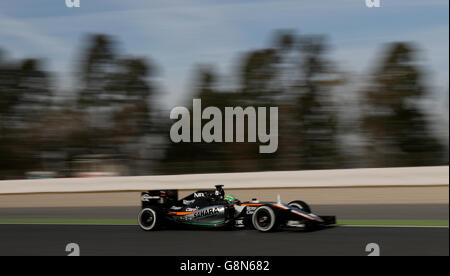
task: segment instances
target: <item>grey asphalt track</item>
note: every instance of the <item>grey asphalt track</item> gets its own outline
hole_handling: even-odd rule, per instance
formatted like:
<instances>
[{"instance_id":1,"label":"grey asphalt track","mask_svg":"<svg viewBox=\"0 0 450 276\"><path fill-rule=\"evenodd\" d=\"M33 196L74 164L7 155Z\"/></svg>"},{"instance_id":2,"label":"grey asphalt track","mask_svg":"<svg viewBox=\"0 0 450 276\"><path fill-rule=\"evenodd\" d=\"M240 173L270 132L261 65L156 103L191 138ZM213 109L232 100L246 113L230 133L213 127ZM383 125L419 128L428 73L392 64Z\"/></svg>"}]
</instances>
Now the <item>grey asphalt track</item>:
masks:
<instances>
[{"instance_id":1,"label":"grey asphalt track","mask_svg":"<svg viewBox=\"0 0 450 276\"><path fill-rule=\"evenodd\" d=\"M153 232L143 232L135 226L124 226L64 225L0 225L0 255L67 255L65 248L68 243L78 243L81 255L122 255L207 256L265 256L288 255L367 255L365 248L368 243L377 243L380 247L380 255L449 255L449 233L448 228L390 228L352 227L333 227L313 232L291 231L286 231L271 233L262 233L252 230L242 230L228 231L219 229L209 230L169 230Z\"/></svg>"},{"instance_id":2,"label":"grey asphalt track","mask_svg":"<svg viewBox=\"0 0 450 276\"><path fill-rule=\"evenodd\" d=\"M427 219L449 220L449 204L402 204L400 205L312 205L313 213L325 215L335 215L340 219L410 219L414 220ZM0 208L0 219L31 219L36 218L59 219L135 219L139 209L138 207L62 207L60 208Z\"/></svg>"}]
</instances>

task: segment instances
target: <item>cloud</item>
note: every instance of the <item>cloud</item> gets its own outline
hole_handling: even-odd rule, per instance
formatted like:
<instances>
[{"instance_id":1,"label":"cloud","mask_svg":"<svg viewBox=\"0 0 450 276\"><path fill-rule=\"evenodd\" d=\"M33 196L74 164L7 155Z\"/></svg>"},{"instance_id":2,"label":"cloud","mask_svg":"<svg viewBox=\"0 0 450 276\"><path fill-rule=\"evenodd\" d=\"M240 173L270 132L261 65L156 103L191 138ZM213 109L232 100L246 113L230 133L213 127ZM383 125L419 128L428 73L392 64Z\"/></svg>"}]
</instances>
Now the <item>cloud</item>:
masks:
<instances>
[{"instance_id":1,"label":"cloud","mask_svg":"<svg viewBox=\"0 0 450 276\"><path fill-rule=\"evenodd\" d=\"M3 46L14 52L19 50L24 54L36 54L49 58L55 71L62 72L67 80L80 46L80 39L86 32L114 34L121 43L121 52L152 57L162 70L161 80L164 90L164 102L176 103L187 92L193 66L198 63L216 63L221 72L229 72L239 54L254 48L267 47L272 30L282 28L296 29L301 32L330 34L334 49L333 56L344 66L358 72L364 71L370 64L383 42L404 39L417 41L423 49L433 71L439 74L438 82L449 80L441 72L448 72L448 17L442 18L443 7L448 8L448 1L430 0L381 1L383 8L376 10L366 8L363 0L337 1L333 0L315 1L281 0L277 1L257 0L228 0L129 0L81 1L80 9L67 9L63 5L55 7L54 1L43 1L36 11L20 12L20 6L23 0L16 0L2 6L9 16L0 16L0 25L8 27L0 29L0 39L5 42ZM415 17L423 8L439 13L438 19L446 20L446 26L438 25L431 12L421 17ZM446 43L442 44L442 37L447 38ZM422 31L416 28L422 26Z\"/></svg>"},{"instance_id":2,"label":"cloud","mask_svg":"<svg viewBox=\"0 0 450 276\"><path fill-rule=\"evenodd\" d=\"M47 35L41 31L35 28L31 25L22 20L19 20L5 16L0 13L0 25L5 27L0 28L0 37L13 37L19 39L22 43L26 43L33 47L44 47L48 50L53 52L62 53L67 53L67 51L70 47L63 41L55 37Z\"/></svg>"}]
</instances>

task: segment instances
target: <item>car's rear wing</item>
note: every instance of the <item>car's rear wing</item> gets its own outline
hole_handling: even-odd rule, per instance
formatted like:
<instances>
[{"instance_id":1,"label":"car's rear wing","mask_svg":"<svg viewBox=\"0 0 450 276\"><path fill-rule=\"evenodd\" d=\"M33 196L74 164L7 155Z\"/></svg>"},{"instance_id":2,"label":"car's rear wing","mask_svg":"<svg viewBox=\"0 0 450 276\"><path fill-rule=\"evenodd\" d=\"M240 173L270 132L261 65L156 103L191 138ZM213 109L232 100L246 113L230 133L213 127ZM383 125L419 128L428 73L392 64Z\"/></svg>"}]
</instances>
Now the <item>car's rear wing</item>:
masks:
<instances>
[{"instance_id":1,"label":"car's rear wing","mask_svg":"<svg viewBox=\"0 0 450 276\"><path fill-rule=\"evenodd\" d=\"M141 199L142 207L145 207L151 205L169 204L177 201L178 199L178 190L149 190L149 191L141 193Z\"/></svg>"}]
</instances>

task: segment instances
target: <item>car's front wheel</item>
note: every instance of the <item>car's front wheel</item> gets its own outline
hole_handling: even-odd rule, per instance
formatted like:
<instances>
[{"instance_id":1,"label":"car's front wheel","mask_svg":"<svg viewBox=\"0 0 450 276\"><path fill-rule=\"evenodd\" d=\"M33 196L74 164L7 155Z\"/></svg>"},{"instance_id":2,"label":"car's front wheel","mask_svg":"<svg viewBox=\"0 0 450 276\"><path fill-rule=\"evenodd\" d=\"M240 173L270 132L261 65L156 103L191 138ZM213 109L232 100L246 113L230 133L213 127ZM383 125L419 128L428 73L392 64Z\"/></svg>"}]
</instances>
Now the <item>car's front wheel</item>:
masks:
<instances>
[{"instance_id":1,"label":"car's front wheel","mask_svg":"<svg viewBox=\"0 0 450 276\"><path fill-rule=\"evenodd\" d=\"M275 212L271 207L267 206L262 206L255 210L255 211L253 215L252 216L252 223L255 229L259 231L264 232L275 231L278 227L279 225L277 216Z\"/></svg>"},{"instance_id":2,"label":"car's front wheel","mask_svg":"<svg viewBox=\"0 0 450 276\"><path fill-rule=\"evenodd\" d=\"M297 200L289 203L288 205L299 209L307 213L311 213L311 209L309 205L303 201Z\"/></svg>"},{"instance_id":3,"label":"car's front wheel","mask_svg":"<svg viewBox=\"0 0 450 276\"><path fill-rule=\"evenodd\" d=\"M140 228L146 231L149 231L156 230L160 224L160 218L159 218L157 210L153 208L148 207L150 208L145 208L141 210L138 216L138 221Z\"/></svg>"}]
</instances>

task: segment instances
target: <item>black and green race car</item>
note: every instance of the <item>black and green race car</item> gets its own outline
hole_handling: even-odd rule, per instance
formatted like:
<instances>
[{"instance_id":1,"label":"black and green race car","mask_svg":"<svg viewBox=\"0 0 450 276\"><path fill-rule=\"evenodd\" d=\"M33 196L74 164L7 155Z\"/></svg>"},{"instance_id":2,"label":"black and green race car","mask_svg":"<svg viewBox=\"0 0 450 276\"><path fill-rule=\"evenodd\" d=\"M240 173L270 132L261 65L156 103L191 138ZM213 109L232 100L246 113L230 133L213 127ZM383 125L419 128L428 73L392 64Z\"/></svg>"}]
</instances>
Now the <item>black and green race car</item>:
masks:
<instances>
[{"instance_id":1,"label":"black and green race car","mask_svg":"<svg viewBox=\"0 0 450 276\"><path fill-rule=\"evenodd\" d=\"M302 228L307 230L316 229L321 226L335 224L336 220L335 216L318 216L312 213L310 208L305 202L298 200L285 204L278 202L260 202L256 199L246 202L242 202L230 196L226 196L222 185L216 185L214 190L202 190L195 192L178 201L178 190L159 190L144 192L141 196L142 208L138 216L138 221L141 228L146 231L150 231L158 229L172 227L218 227L241 228L252 228L264 232L274 231L284 227L295 227Z\"/></svg>"}]
</instances>

